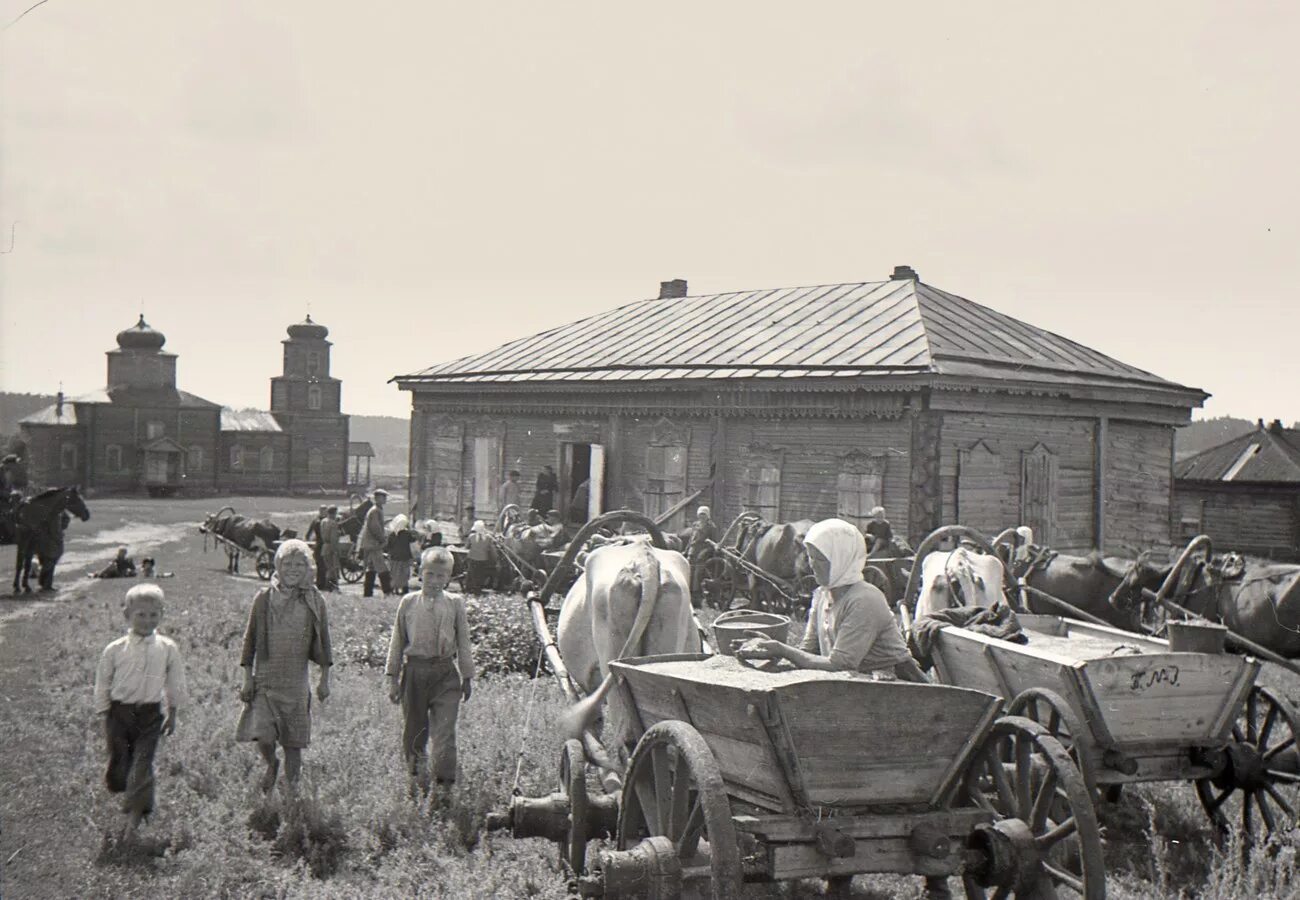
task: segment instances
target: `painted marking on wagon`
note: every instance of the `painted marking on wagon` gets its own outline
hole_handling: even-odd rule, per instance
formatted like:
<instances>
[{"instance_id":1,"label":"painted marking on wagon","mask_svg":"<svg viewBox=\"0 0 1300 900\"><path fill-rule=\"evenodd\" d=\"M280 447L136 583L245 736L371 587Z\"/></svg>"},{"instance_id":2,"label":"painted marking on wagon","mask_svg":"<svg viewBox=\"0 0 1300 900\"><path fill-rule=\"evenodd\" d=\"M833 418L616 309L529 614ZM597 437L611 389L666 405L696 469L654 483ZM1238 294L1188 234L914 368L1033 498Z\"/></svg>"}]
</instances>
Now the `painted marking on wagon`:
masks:
<instances>
[{"instance_id":1,"label":"painted marking on wagon","mask_svg":"<svg viewBox=\"0 0 1300 900\"><path fill-rule=\"evenodd\" d=\"M1179 666L1171 665L1149 670L1140 670L1131 674L1131 692L1142 692L1158 684L1163 684L1172 687L1179 687Z\"/></svg>"}]
</instances>

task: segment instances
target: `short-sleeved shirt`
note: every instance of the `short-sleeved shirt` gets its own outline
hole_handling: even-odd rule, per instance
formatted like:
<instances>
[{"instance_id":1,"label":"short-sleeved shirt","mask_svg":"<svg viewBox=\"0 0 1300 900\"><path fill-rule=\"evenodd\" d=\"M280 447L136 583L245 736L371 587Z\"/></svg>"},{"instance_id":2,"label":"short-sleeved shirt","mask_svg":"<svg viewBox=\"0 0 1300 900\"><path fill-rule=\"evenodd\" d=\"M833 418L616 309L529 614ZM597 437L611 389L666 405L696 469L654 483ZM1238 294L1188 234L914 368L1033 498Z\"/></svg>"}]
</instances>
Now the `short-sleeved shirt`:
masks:
<instances>
[{"instance_id":1,"label":"short-sleeved shirt","mask_svg":"<svg viewBox=\"0 0 1300 900\"><path fill-rule=\"evenodd\" d=\"M874 586L861 582L851 587L840 599L834 599L829 589L817 589L800 649L828 657L836 669L866 672L892 667L911 658L905 642L883 594Z\"/></svg>"},{"instance_id":2,"label":"short-sleeved shirt","mask_svg":"<svg viewBox=\"0 0 1300 900\"><path fill-rule=\"evenodd\" d=\"M864 531L868 539L868 548L871 549L877 545L888 546L893 539L892 528L888 521L879 521L873 519L866 524Z\"/></svg>"}]
</instances>

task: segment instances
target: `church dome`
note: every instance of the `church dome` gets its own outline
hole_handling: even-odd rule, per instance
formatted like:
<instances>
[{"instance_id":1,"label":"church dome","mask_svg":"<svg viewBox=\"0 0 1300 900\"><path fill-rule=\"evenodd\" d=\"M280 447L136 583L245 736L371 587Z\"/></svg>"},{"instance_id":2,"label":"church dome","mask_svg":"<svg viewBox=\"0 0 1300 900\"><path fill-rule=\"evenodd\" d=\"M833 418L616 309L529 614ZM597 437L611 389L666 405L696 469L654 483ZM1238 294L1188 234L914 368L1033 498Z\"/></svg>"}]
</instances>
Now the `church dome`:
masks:
<instances>
[{"instance_id":1,"label":"church dome","mask_svg":"<svg viewBox=\"0 0 1300 900\"><path fill-rule=\"evenodd\" d=\"M130 350L144 350L159 351L165 343L165 337L163 333L154 329L147 324L141 314L138 323L133 327L122 331L117 334L117 343L120 348Z\"/></svg>"},{"instance_id":2,"label":"church dome","mask_svg":"<svg viewBox=\"0 0 1300 900\"><path fill-rule=\"evenodd\" d=\"M309 313L304 321L290 325L287 330L290 338L324 340L328 334L328 328L313 321Z\"/></svg>"}]
</instances>

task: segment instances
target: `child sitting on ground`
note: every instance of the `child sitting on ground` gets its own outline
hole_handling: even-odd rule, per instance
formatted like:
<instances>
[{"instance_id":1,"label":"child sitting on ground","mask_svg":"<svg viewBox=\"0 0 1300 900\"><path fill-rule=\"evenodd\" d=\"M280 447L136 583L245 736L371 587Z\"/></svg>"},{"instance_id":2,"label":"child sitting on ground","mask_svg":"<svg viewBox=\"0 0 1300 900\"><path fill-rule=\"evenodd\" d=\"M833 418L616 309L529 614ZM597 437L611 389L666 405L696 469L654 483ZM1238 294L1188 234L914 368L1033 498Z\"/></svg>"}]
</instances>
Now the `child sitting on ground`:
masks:
<instances>
[{"instance_id":1,"label":"child sitting on ground","mask_svg":"<svg viewBox=\"0 0 1300 900\"><path fill-rule=\"evenodd\" d=\"M130 627L126 635L110 643L104 650L96 670L93 706L103 718L109 757L106 779L109 792L124 793L122 808L127 818L121 834L123 838L131 837L143 818L153 810L155 801L153 761L160 737L174 733L178 711L187 699L184 667L176 643L169 638L155 632L165 613L163 590L154 584L140 584L126 592L124 615Z\"/></svg>"},{"instance_id":2,"label":"child sitting on ground","mask_svg":"<svg viewBox=\"0 0 1300 900\"><path fill-rule=\"evenodd\" d=\"M427 746L432 736L433 775L441 789L448 790L457 777L456 726L460 701L469 701L474 670L465 606L462 596L444 592L453 572L453 556L446 548L436 547L425 550L420 559L422 590L405 595L398 606L385 670L390 680L389 700L402 705L404 720L402 749L413 797L417 788L427 795L431 786Z\"/></svg>"},{"instance_id":3,"label":"child sitting on ground","mask_svg":"<svg viewBox=\"0 0 1300 900\"><path fill-rule=\"evenodd\" d=\"M134 562L128 557L128 551L126 547L120 547L115 558L107 564L105 568L96 573L93 573L91 577L95 578L106 579L128 577L133 577L137 574Z\"/></svg>"}]
</instances>

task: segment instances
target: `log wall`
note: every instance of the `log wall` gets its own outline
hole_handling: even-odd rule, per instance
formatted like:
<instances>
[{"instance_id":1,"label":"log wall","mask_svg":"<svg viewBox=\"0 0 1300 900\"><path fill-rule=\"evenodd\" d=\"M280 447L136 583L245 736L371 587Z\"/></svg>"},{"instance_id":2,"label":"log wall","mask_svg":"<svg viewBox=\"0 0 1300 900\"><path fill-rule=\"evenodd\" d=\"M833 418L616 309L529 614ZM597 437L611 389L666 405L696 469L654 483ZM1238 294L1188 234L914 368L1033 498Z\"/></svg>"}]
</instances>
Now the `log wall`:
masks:
<instances>
[{"instance_id":1,"label":"log wall","mask_svg":"<svg viewBox=\"0 0 1300 900\"><path fill-rule=\"evenodd\" d=\"M1233 551L1289 562L1300 561L1300 485L1261 485L1181 481L1175 483L1175 539L1180 544L1201 532L1211 537L1215 552Z\"/></svg>"}]
</instances>

